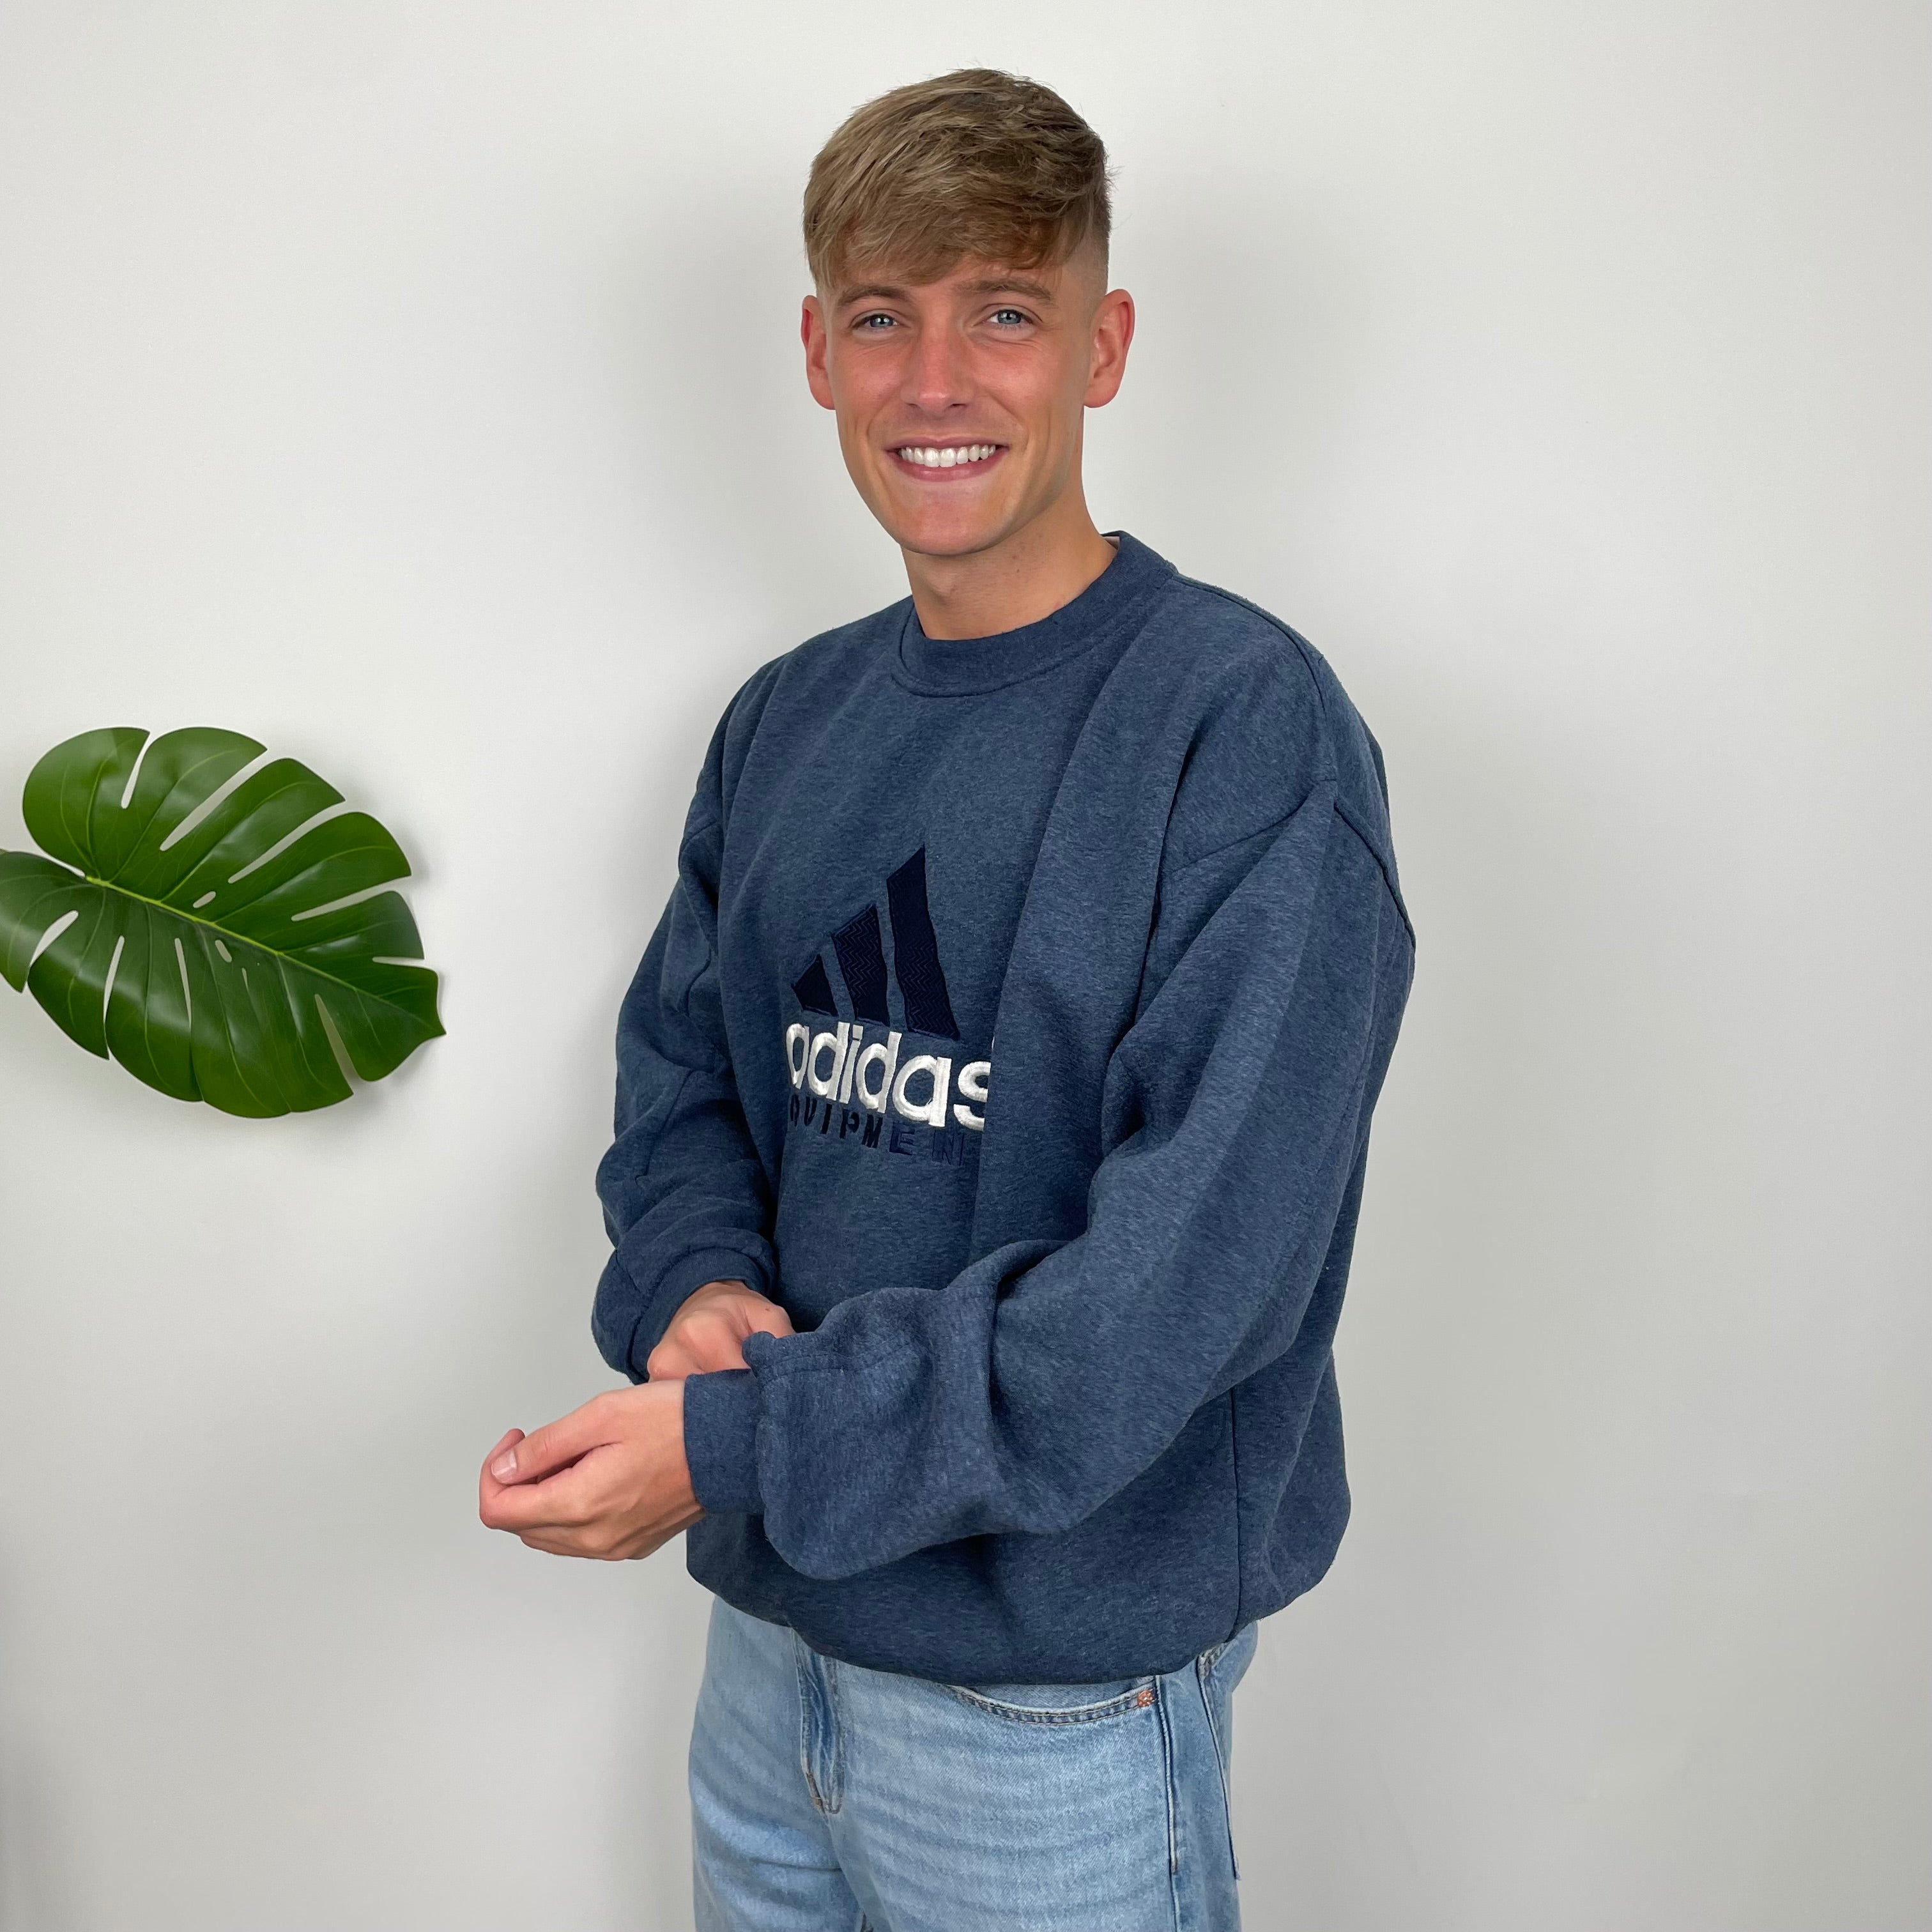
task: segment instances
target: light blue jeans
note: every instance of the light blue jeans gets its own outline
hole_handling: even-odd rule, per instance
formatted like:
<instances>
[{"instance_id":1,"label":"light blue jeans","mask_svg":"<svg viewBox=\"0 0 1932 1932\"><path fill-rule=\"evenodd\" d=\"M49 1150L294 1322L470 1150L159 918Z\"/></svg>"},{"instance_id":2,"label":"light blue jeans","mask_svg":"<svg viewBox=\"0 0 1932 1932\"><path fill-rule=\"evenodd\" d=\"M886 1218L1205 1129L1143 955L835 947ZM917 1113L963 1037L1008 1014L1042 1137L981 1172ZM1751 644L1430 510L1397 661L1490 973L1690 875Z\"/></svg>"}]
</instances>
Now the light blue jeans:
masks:
<instances>
[{"instance_id":1,"label":"light blue jeans","mask_svg":"<svg viewBox=\"0 0 1932 1932\"><path fill-rule=\"evenodd\" d=\"M698 1932L1237 1932L1239 1920L1228 1792L1233 1694L1256 1647L1255 1623L1176 1671L1095 1684L952 1686L832 1660L811 1649L792 1630L750 1617L715 1598L689 1757Z\"/></svg>"}]
</instances>

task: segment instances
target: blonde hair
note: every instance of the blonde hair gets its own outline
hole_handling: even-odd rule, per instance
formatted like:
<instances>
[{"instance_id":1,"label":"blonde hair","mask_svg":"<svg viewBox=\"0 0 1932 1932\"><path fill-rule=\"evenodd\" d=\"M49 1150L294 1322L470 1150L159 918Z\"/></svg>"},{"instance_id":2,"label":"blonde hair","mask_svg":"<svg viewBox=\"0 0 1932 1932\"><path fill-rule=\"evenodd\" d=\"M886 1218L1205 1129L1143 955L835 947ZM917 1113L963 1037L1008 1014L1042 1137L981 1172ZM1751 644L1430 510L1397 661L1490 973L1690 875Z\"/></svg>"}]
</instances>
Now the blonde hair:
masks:
<instances>
[{"instance_id":1,"label":"blonde hair","mask_svg":"<svg viewBox=\"0 0 1932 1932\"><path fill-rule=\"evenodd\" d=\"M996 70L969 68L892 90L858 108L831 136L814 160L803 198L804 245L811 273L820 289L834 290L856 269L883 266L916 283L938 279L969 255L1023 269L1063 261L1090 239L1106 257L1111 214L1106 150L1099 136L1060 96L1040 83Z\"/></svg>"}]
</instances>

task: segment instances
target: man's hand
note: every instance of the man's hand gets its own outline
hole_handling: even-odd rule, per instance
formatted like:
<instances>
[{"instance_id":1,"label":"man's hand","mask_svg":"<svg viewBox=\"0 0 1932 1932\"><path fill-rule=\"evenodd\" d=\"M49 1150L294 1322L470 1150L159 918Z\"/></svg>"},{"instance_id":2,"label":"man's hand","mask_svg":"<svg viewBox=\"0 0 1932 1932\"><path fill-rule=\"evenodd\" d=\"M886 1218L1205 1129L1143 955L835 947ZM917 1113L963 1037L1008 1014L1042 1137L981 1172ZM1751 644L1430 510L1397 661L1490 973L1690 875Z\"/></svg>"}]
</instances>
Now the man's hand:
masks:
<instances>
[{"instance_id":1,"label":"man's hand","mask_svg":"<svg viewBox=\"0 0 1932 1932\"><path fill-rule=\"evenodd\" d=\"M703 1516L692 1489L682 1443L683 1377L744 1366L742 1341L754 1331L788 1336L794 1331L784 1310L738 1280L707 1282L686 1299L648 1361L646 1384L598 1396L572 1413L528 1436L513 1429L492 1450L479 1478L479 1513L485 1525L516 1534L528 1546L556 1554L613 1560L644 1557Z\"/></svg>"},{"instance_id":2,"label":"man's hand","mask_svg":"<svg viewBox=\"0 0 1932 1932\"><path fill-rule=\"evenodd\" d=\"M795 1331L785 1310L738 1280L714 1280L700 1287L681 1304L664 1335L646 1360L646 1372L652 1383L664 1382L696 1373L746 1367L742 1345L754 1331L789 1336Z\"/></svg>"},{"instance_id":3,"label":"man's hand","mask_svg":"<svg viewBox=\"0 0 1932 1932\"><path fill-rule=\"evenodd\" d=\"M613 1560L646 1556L704 1515L692 1490L682 1442L683 1382L673 1380L601 1394L569 1414L529 1436L512 1429L491 1451L480 1474L479 1513L486 1526L514 1533L530 1547L556 1554Z\"/></svg>"}]
</instances>

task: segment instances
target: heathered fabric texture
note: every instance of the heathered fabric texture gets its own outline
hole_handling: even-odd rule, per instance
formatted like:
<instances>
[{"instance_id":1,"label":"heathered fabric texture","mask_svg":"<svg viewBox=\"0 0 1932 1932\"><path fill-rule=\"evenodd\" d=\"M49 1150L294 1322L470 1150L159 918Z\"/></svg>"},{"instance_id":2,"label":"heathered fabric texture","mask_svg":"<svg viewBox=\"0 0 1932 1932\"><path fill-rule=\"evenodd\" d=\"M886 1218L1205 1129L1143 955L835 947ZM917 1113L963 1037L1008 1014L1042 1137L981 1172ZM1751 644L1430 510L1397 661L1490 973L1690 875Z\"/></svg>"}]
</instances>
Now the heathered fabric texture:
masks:
<instances>
[{"instance_id":1,"label":"heathered fabric texture","mask_svg":"<svg viewBox=\"0 0 1932 1932\"><path fill-rule=\"evenodd\" d=\"M621 1010L616 1139L598 1174L615 1252L599 1286L592 1325L606 1359L635 1378L686 1295L710 1278L740 1278L784 1304L799 1334L749 1338L745 1368L692 1378L686 1388L686 1448L705 1518L687 1534L691 1574L730 1603L847 1661L952 1682L1093 1682L1172 1670L1310 1588L1332 1560L1348 1510L1332 1347L1360 1196L1370 1123L1410 984L1414 940L1399 896L1379 751L1323 659L1292 631L1120 536L1116 560L1070 604L1022 630L968 641L926 639L909 601L809 641L754 674L719 723L689 812L676 889Z\"/></svg>"}]
</instances>

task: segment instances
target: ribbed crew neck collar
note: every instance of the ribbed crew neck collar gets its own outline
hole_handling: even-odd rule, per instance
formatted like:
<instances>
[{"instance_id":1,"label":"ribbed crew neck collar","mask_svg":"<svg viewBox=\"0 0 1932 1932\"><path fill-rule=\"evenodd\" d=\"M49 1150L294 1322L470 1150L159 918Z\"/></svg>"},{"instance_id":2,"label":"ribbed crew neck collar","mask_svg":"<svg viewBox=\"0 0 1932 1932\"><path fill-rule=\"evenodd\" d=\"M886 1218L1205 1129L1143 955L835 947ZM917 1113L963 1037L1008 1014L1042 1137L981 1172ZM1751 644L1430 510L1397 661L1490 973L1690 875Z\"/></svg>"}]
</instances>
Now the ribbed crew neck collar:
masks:
<instances>
[{"instance_id":1,"label":"ribbed crew neck collar","mask_svg":"<svg viewBox=\"0 0 1932 1932\"><path fill-rule=\"evenodd\" d=\"M895 675L901 683L921 692L956 694L990 691L1037 675L1082 652L1137 615L1174 574L1174 566L1124 532L1116 532L1117 554L1099 576L1069 603L1033 623L1001 633L966 639L928 639L925 632L909 598L896 648Z\"/></svg>"}]
</instances>

